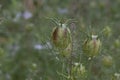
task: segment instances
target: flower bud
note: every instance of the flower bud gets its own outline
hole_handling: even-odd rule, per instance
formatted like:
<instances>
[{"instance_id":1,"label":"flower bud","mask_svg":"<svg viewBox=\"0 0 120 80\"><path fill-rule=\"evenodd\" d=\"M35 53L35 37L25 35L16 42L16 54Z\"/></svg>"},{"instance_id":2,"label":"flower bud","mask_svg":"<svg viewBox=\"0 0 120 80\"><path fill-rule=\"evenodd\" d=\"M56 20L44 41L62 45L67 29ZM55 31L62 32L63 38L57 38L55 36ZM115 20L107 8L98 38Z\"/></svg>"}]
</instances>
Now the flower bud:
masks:
<instances>
[{"instance_id":1,"label":"flower bud","mask_svg":"<svg viewBox=\"0 0 120 80\"><path fill-rule=\"evenodd\" d=\"M71 42L71 33L68 27L66 27L66 24L61 24L61 27L56 27L53 29L52 36L52 42L55 47L59 49L64 49L68 47L68 46Z\"/></svg>"},{"instance_id":2,"label":"flower bud","mask_svg":"<svg viewBox=\"0 0 120 80\"><path fill-rule=\"evenodd\" d=\"M101 41L98 39L96 38L99 36L95 35L92 35L92 39L88 39L84 42L83 47L83 51L86 55L90 57L94 57L97 56L100 50L101 45Z\"/></svg>"},{"instance_id":3,"label":"flower bud","mask_svg":"<svg viewBox=\"0 0 120 80\"><path fill-rule=\"evenodd\" d=\"M113 62L113 58L109 55L107 56L103 56L102 60L102 64L106 67L108 67L112 66Z\"/></svg>"}]
</instances>

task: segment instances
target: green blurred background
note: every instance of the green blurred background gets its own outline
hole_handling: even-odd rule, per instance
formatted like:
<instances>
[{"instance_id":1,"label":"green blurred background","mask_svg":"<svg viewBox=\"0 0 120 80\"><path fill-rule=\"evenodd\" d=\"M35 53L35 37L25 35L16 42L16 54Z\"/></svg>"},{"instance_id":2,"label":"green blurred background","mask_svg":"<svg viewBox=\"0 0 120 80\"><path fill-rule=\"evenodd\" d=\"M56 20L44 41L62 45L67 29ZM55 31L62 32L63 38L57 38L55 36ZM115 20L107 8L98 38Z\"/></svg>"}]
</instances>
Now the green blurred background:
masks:
<instances>
[{"instance_id":1,"label":"green blurred background","mask_svg":"<svg viewBox=\"0 0 120 80\"><path fill-rule=\"evenodd\" d=\"M101 53L98 59L96 60L95 65L99 65L94 70L101 72L101 76L96 76L94 75L98 73L92 73L91 78L87 79L82 79L83 80L119 80L120 78L116 77L118 78L113 79L115 73L118 73L120 77L120 21L120 0L0 0L0 80L61 80L60 77L61 76L57 74L57 71L61 71L61 66L62 62L58 60L55 53L56 53L52 47L50 39L51 34L53 27L55 27L56 26L50 18L65 19L72 19L76 22L69 24L70 29L74 32L73 38L74 36L74 50L75 56L74 61L78 62L79 61L85 65L87 70L87 66L88 62L86 62L84 56L80 59L80 55L82 54L81 48L82 44L86 37L85 36L82 32L93 32L98 33L103 29L109 26L111 30L109 35L101 37L102 42L103 44ZM101 57L101 55L111 55L113 58L113 64L111 68L104 68L100 62L99 64L99 60ZM89 26L91 26L90 30Z\"/></svg>"}]
</instances>

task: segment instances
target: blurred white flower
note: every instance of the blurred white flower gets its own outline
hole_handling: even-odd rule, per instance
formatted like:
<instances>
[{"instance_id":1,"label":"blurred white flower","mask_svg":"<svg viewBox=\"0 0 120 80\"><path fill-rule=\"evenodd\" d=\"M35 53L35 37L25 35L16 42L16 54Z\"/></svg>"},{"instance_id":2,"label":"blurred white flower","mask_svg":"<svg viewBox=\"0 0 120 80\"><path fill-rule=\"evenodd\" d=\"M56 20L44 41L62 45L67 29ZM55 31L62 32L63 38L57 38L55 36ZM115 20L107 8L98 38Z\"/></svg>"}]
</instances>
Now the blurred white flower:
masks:
<instances>
[{"instance_id":1,"label":"blurred white flower","mask_svg":"<svg viewBox=\"0 0 120 80\"><path fill-rule=\"evenodd\" d=\"M80 64L76 62L76 63L73 64L76 66L78 66Z\"/></svg>"},{"instance_id":2,"label":"blurred white flower","mask_svg":"<svg viewBox=\"0 0 120 80\"><path fill-rule=\"evenodd\" d=\"M23 13L23 17L24 19L28 19L32 17L32 13L28 11L26 11Z\"/></svg>"},{"instance_id":3,"label":"blurred white flower","mask_svg":"<svg viewBox=\"0 0 120 80\"><path fill-rule=\"evenodd\" d=\"M34 47L35 49L40 50L44 48L41 44L35 44Z\"/></svg>"},{"instance_id":4,"label":"blurred white flower","mask_svg":"<svg viewBox=\"0 0 120 80\"><path fill-rule=\"evenodd\" d=\"M120 73L114 73L114 77L115 76L120 78Z\"/></svg>"},{"instance_id":5,"label":"blurred white flower","mask_svg":"<svg viewBox=\"0 0 120 80\"><path fill-rule=\"evenodd\" d=\"M68 9L66 8L58 8L58 13L61 14L67 14L68 13Z\"/></svg>"},{"instance_id":6,"label":"blurred white flower","mask_svg":"<svg viewBox=\"0 0 120 80\"><path fill-rule=\"evenodd\" d=\"M41 44L36 44L34 45L34 49L41 50L41 49L45 49L49 48L49 49L53 47L51 46L50 42L45 42L47 43L43 45Z\"/></svg>"}]
</instances>

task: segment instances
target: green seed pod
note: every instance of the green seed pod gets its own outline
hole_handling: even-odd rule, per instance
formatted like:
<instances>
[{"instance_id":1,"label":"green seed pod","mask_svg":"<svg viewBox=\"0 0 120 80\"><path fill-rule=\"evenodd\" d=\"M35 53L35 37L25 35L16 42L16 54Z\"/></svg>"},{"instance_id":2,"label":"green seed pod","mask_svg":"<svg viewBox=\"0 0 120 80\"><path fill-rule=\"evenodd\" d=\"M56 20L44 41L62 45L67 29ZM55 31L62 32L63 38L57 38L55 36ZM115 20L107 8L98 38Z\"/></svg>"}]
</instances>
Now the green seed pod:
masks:
<instances>
[{"instance_id":1,"label":"green seed pod","mask_svg":"<svg viewBox=\"0 0 120 80\"><path fill-rule=\"evenodd\" d=\"M119 48L120 46L120 40L118 39L116 39L114 43L115 48Z\"/></svg>"},{"instance_id":2,"label":"green seed pod","mask_svg":"<svg viewBox=\"0 0 120 80\"><path fill-rule=\"evenodd\" d=\"M113 62L113 58L109 55L107 56L103 56L102 60L102 64L106 67L108 67L112 66Z\"/></svg>"},{"instance_id":3,"label":"green seed pod","mask_svg":"<svg viewBox=\"0 0 120 80\"><path fill-rule=\"evenodd\" d=\"M82 77L86 77L87 76L86 73L85 65L84 67L83 65L79 63L75 63L75 64L72 69L72 74L76 77L74 78Z\"/></svg>"},{"instance_id":4,"label":"green seed pod","mask_svg":"<svg viewBox=\"0 0 120 80\"><path fill-rule=\"evenodd\" d=\"M1 47L0 49L0 57L2 57L5 53L5 52Z\"/></svg>"},{"instance_id":5,"label":"green seed pod","mask_svg":"<svg viewBox=\"0 0 120 80\"><path fill-rule=\"evenodd\" d=\"M110 37L112 35L112 31L110 27L108 26L106 26L103 30L103 34L108 37Z\"/></svg>"},{"instance_id":6,"label":"green seed pod","mask_svg":"<svg viewBox=\"0 0 120 80\"><path fill-rule=\"evenodd\" d=\"M71 33L68 27L66 27L66 24L61 24L61 27L56 27L53 29L52 36L52 42L55 47L55 48L60 49L64 49L68 47L68 46L71 42Z\"/></svg>"},{"instance_id":7,"label":"green seed pod","mask_svg":"<svg viewBox=\"0 0 120 80\"><path fill-rule=\"evenodd\" d=\"M28 24L25 26L25 30L28 32L31 32L33 30L33 26L35 25L32 24Z\"/></svg>"},{"instance_id":8,"label":"green seed pod","mask_svg":"<svg viewBox=\"0 0 120 80\"><path fill-rule=\"evenodd\" d=\"M70 56L72 49L72 45L71 42L68 46L68 47L63 50L61 50L61 55L65 57L70 57Z\"/></svg>"},{"instance_id":9,"label":"green seed pod","mask_svg":"<svg viewBox=\"0 0 120 80\"><path fill-rule=\"evenodd\" d=\"M83 47L83 51L86 55L90 57L94 57L97 56L100 50L101 45L101 41L97 38L97 35L92 35L92 39L88 39L84 42Z\"/></svg>"}]
</instances>

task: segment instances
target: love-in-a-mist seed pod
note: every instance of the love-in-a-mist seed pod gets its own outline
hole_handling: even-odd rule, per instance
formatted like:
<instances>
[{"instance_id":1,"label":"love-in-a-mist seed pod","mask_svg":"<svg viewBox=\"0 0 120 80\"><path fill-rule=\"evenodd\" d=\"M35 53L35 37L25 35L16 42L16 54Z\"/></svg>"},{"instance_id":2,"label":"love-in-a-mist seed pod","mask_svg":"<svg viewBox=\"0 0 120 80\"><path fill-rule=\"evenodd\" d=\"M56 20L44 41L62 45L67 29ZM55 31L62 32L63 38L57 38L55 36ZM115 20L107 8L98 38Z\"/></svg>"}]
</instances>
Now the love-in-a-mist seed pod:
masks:
<instances>
[{"instance_id":1,"label":"love-in-a-mist seed pod","mask_svg":"<svg viewBox=\"0 0 120 80\"><path fill-rule=\"evenodd\" d=\"M109 55L104 55L102 58L102 63L105 67L109 67L112 66L113 62L113 58Z\"/></svg>"},{"instance_id":2,"label":"love-in-a-mist seed pod","mask_svg":"<svg viewBox=\"0 0 120 80\"><path fill-rule=\"evenodd\" d=\"M67 27L66 28L66 24L60 24L59 26L54 28L53 30L51 39L53 44L55 48L59 49L63 49L67 48L70 43L72 42L70 29Z\"/></svg>"},{"instance_id":3,"label":"love-in-a-mist seed pod","mask_svg":"<svg viewBox=\"0 0 120 80\"><path fill-rule=\"evenodd\" d=\"M112 34L112 29L108 26L106 26L103 30L103 35L107 36L105 37L110 37Z\"/></svg>"},{"instance_id":4,"label":"love-in-a-mist seed pod","mask_svg":"<svg viewBox=\"0 0 120 80\"><path fill-rule=\"evenodd\" d=\"M99 40L97 35L93 35L92 34L91 39L89 39L85 40L85 41L83 45L83 51L86 55L90 57L93 57L97 56L99 52L101 47L101 43L100 38Z\"/></svg>"},{"instance_id":5,"label":"love-in-a-mist seed pod","mask_svg":"<svg viewBox=\"0 0 120 80\"><path fill-rule=\"evenodd\" d=\"M75 78L79 77L83 78L87 76L86 73L87 72L85 66L83 64L79 63L75 63L75 66L74 64L71 70L72 74L76 76Z\"/></svg>"},{"instance_id":6,"label":"love-in-a-mist seed pod","mask_svg":"<svg viewBox=\"0 0 120 80\"><path fill-rule=\"evenodd\" d=\"M72 44L71 43L66 47L68 48L64 48L66 49L60 51L61 55L64 57L70 57L72 50Z\"/></svg>"}]
</instances>

